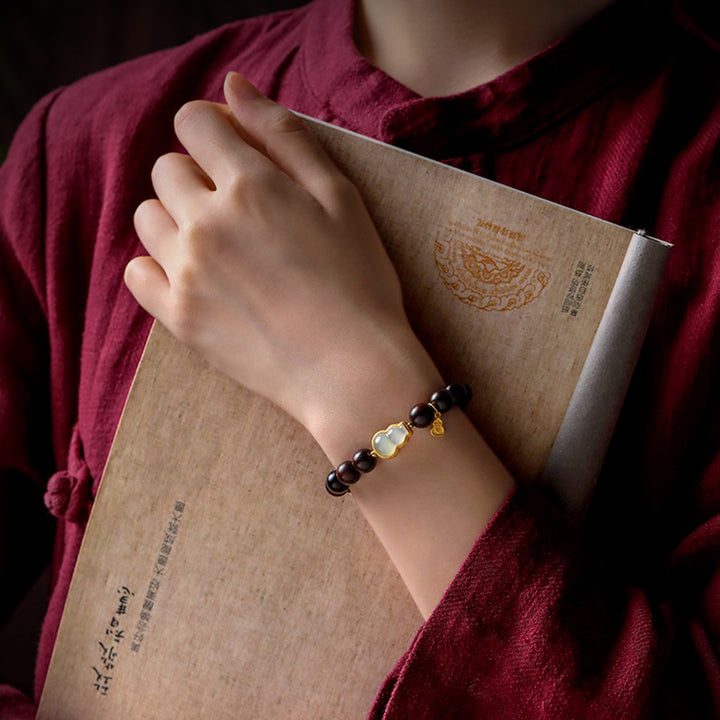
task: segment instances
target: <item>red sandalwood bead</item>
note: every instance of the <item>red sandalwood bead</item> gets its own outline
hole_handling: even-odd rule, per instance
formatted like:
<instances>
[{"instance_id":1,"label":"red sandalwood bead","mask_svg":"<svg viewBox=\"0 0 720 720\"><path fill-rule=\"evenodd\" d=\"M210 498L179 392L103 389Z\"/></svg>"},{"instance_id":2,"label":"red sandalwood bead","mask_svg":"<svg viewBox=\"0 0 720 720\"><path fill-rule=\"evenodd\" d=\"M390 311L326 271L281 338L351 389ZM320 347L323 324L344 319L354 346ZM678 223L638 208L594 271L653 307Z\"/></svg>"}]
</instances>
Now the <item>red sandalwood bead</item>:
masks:
<instances>
[{"instance_id":1,"label":"red sandalwood bead","mask_svg":"<svg viewBox=\"0 0 720 720\"><path fill-rule=\"evenodd\" d=\"M360 471L355 467L351 461L345 461L340 464L336 470L337 477L343 484L348 485L356 483L360 478Z\"/></svg>"},{"instance_id":2,"label":"red sandalwood bead","mask_svg":"<svg viewBox=\"0 0 720 720\"><path fill-rule=\"evenodd\" d=\"M444 413L450 410L454 404L454 399L448 390L444 389L434 393L429 400L435 408L441 413Z\"/></svg>"},{"instance_id":3,"label":"red sandalwood bead","mask_svg":"<svg viewBox=\"0 0 720 720\"><path fill-rule=\"evenodd\" d=\"M419 403L412 408L409 414L410 420L415 427L421 428L425 428L430 426L435 418L435 412L429 404L425 403Z\"/></svg>"},{"instance_id":4,"label":"red sandalwood bead","mask_svg":"<svg viewBox=\"0 0 720 720\"><path fill-rule=\"evenodd\" d=\"M338 479L335 470L334 470L328 474L325 485L327 492L332 495L338 497L344 495L349 492L349 488Z\"/></svg>"},{"instance_id":5,"label":"red sandalwood bead","mask_svg":"<svg viewBox=\"0 0 720 720\"><path fill-rule=\"evenodd\" d=\"M374 469L376 465L376 457L372 455L370 449L365 448L357 451L352 458L352 463L357 470L362 473L368 473Z\"/></svg>"}]
</instances>

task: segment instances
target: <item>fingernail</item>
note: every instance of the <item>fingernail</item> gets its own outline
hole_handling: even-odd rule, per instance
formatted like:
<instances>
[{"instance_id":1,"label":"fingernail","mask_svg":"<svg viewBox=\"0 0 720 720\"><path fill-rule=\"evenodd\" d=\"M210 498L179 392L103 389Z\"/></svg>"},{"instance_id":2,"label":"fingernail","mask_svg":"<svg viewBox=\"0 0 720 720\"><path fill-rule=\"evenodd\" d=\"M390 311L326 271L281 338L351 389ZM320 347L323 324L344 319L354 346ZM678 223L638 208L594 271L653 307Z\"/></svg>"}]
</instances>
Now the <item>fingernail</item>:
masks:
<instances>
[{"instance_id":1,"label":"fingernail","mask_svg":"<svg viewBox=\"0 0 720 720\"><path fill-rule=\"evenodd\" d=\"M255 99L262 96L262 93L246 79L236 72L232 71L227 73L225 80L225 87L237 96L243 99Z\"/></svg>"}]
</instances>

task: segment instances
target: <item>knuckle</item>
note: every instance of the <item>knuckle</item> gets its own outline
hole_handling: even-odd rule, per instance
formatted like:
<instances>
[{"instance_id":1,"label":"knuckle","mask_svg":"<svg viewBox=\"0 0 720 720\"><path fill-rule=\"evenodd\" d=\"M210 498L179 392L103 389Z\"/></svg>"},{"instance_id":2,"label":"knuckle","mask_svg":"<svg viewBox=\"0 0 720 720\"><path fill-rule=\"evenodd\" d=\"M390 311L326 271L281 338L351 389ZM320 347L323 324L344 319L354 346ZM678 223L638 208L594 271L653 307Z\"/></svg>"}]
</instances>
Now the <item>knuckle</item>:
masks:
<instances>
[{"instance_id":1,"label":"knuckle","mask_svg":"<svg viewBox=\"0 0 720 720\"><path fill-rule=\"evenodd\" d=\"M181 279L184 287L199 289L202 285L204 279L217 271L224 247L222 229L218 227L217 220L209 213L193 215L184 224L182 230L182 251L183 261L180 265L183 274Z\"/></svg>"},{"instance_id":2,"label":"knuckle","mask_svg":"<svg viewBox=\"0 0 720 720\"><path fill-rule=\"evenodd\" d=\"M152 210L152 199L146 199L139 204L135 210L133 216L133 223L136 229L144 227L146 219L148 219L149 215Z\"/></svg>"},{"instance_id":3,"label":"knuckle","mask_svg":"<svg viewBox=\"0 0 720 720\"><path fill-rule=\"evenodd\" d=\"M193 100L183 104L174 115L174 126L177 132L187 127L191 127L209 113L217 112L216 104L205 100Z\"/></svg>"},{"instance_id":4,"label":"knuckle","mask_svg":"<svg viewBox=\"0 0 720 720\"><path fill-rule=\"evenodd\" d=\"M171 292L168 307L168 316L174 333L187 344L191 344L196 341L202 325L200 318L204 294L202 290L202 277L196 266L189 262L183 264L176 269L171 280Z\"/></svg>"},{"instance_id":5,"label":"knuckle","mask_svg":"<svg viewBox=\"0 0 720 720\"><path fill-rule=\"evenodd\" d=\"M247 169L236 165L228 174L227 181L224 189L226 190L230 197L236 199L245 197L247 193L253 187L259 182L259 178L255 172L256 176L254 180L251 178L252 173Z\"/></svg>"},{"instance_id":6,"label":"knuckle","mask_svg":"<svg viewBox=\"0 0 720 720\"><path fill-rule=\"evenodd\" d=\"M172 281L174 292L174 306L177 311L187 311L192 303L192 298L197 294L200 281L197 265L193 262L188 260L178 265L176 269Z\"/></svg>"},{"instance_id":7,"label":"knuckle","mask_svg":"<svg viewBox=\"0 0 720 720\"><path fill-rule=\"evenodd\" d=\"M151 178L154 184L161 178L169 174L176 162L177 158L177 153L166 153L158 157L153 164L151 171Z\"/></svg>"},{"instance_id":8,"label":"knuckle","mask_svg":"<svg viewBox=\"0 0 720 720\"><path fill-rule=\"evenodd\" d=\"M197 318L192 305L184 295L177 293L170 304L168 310L168 323L173 334L183 343L190 346L196 345L198 340L197 336L199 331Z\"/></svg>"},{"instance_id":9,"label":"knuckle","mask_svg":"<svg viewBox=\"0 0 720 720\"><path fill-rule=\"evenodd\" d=\"M307 128L301 119L288 110L280 106L276 106L269 112L268 123L268 127L271 132L284 135L305 135L307 132Z\"/></svg>"},{"instance_id":10,"label":"knuckle","mask_svg":"<svg viewBox=\"0 0 720 720\"><path fill-rule=\"evenodd\" d=\"M354 206L361 202L361 197L358 189L347 177L338 172L329 176L325 179L325 193L333 206L344 209Z\"/></svg>"},{"instance_id":11,"label":"knuckle","mask_svg":"<svg viewBox=\"0 0 720 720\"><path fill-rule=\"evenodd\" d=\"M184 238L186 242L186 249L191 257L197 257L197 251L211 241L214 236L214 226L213 219L208 214L198 213L188 217L183 221L182 232Z\"/></svg>"},{"instance_id":12,"label":"knuckle","mask_svg":"<svg viewBox=\"0 0 720 720\"><path fill-rule=\"evenodd\" d=\"M162 174L167 162L167 155L161 155L155 160L151 169L151 177L154 183Z\"/></svg>"},{"instance_id":13,"label":"knuckle","mask_svg":"<svg viewBox=\"0 0 720 720\"><path fill-rule=\"evenodd\" d=\"M183 337L189 337L189 327L194 313L192 309L192 301L193 293L189 286L192 282L188 277L183 266L175 267L173 274L169 276L170 284L170 291L167 298L165 318L168 328L179 337L182 333Z\"/></svg>"},{"instance_id":14,"label":"knuckle","mask_svg":"<svg viewBox=\"0 0 720 720\"><path fill-rule=\"evenodd\" d=\"M200 109L200 101L193 100L185 103L176 111L174 118L174 125L177 130L183 127L193 120L197 115L197 114Z\"/></svg>"},{"instance_id":15,"label":"knuckle","mask_svg":"<svg viewBox=\"0 0 720 720\"><path fill-rule=\"evenodd\" d=\"M142 275L141 260L137 257L130 260L126 265L123 272L123 279L126 285L130 288L136 288L136 281L139 282Z\"/></svg>"},{"instance_id":16,"label":"knuckle","mask_svg":"<svg viewBox=\"0 0 720 720\"><path fill-rule=\"evenodd\" d=\"M256 163L244 166L236 165L229 174L226 189L230 197L236 203L241 202L243 207L253 204L251 199L268 192L273 189L278 179L278 175L273 171L272 167L261 163Z\"/></svg>"}]
</instances>

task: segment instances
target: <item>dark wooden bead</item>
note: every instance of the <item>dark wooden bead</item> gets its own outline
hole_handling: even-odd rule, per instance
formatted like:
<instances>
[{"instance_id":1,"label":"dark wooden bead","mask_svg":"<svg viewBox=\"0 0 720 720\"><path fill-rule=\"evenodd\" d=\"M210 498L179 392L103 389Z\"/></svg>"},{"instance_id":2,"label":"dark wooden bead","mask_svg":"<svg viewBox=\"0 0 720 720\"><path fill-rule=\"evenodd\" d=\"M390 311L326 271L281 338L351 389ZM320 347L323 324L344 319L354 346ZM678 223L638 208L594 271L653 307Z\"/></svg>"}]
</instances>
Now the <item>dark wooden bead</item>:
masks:
<instances>
[{"instance_id":1,"label":"dark wooden bead","mask_svg":"<svg viewBox=\"0 0 720 720\"><path fill-rule=\"evenodd\" d=\"M327 492L332 495L338 497L346 494L349 490L348 486L342 483L337 477L336 471L334 470L328 474L325 485Z\"/></svg>"},{"instance_id":2,"label":"dark wooden bead","mask_svg":"<svg viewBox=\"0 0 720 720\"><path fill-rule=\"evenodd\" d=\"M437 391L431 396L430 401L433 405L440 413L444 413L450 410L454 404L454 400L451 394L448 390L445 389Z\"/></svg>"},{"instance_id":3,"label":"dark wooden bead","mask_svg":"<svg viewBox=\"0 0 720 720\"><path fill-rule=\"evenodd\" d=\"M370 449L359 449L354 455L352 459L352 463L357 470L362 473L368 473L374 469L376 465L376 457L372 455Z\"/></svg>"},{"instance_id":4,"label":"dark wooden bead","mask_svg":"<svg viewBox=\"0 0 720 720\"><path fill-rule=\"evenodd\" d=\"M455 405L464 410L467 406L472 396L471 388L467 385L458 383L453 383L444 388L450 393L453 398Z\"/></svg>"},{"instance_id":5,"label":"dark wooden bead","mask_svg":"<svg viewBox=\"0 0 720 720\"><path fill-rule=\"evenodd\" d=\"M419 403L412 408L409 414L410 420L415 427L421 428L425 428L430 426L435 418L435 412L429 404L425 403Z\"/></svg>"},{"instance_id":6,"label":"dark wooden bead","mask_svg":"<svg viewBox=\"0 0 720 720\"><path fill-rule=\"evenodd\" d=\"M346 485L350 485L356 483L360 478L360 471L355 467L351 461L345 461L339 465L336 471L336 475L340 482Z\"/></svg>"}]
</instances>

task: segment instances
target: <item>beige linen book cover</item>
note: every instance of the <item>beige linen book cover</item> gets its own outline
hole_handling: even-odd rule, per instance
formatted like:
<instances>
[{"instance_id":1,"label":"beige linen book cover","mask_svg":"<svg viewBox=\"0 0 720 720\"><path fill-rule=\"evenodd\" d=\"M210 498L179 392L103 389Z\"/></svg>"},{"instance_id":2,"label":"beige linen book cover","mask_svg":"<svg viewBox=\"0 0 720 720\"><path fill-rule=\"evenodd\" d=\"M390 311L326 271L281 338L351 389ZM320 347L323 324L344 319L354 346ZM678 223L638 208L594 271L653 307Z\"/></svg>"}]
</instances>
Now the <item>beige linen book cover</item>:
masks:
<instances>
[{"instance_id":1,"label":"beige linen book cover","mask_svg":"<svg viewBox=\"0 0 720 720\"><path fill-rule=\"evenodd\" d=\"M348 496L336 500L325 493L323 480L331 466L306 431L276 408L223 378L156 324L148 341L112 448L75 571L38 716L40 720L211 718L215 720L361 718L367 714L379 685L411 641L422 620L385 553ZM447 378L469 382L475 393L468 414L521 482L547 482L572 513L581 510L591 491L643 337L668 246L663 243L446 166L315 121L313 128L344 171L357 183L400 274L411 321Z\"/></svg>"}]
</instances>

